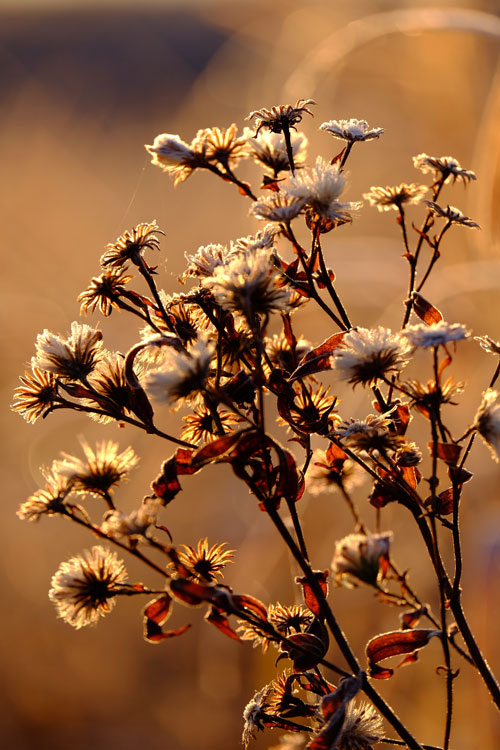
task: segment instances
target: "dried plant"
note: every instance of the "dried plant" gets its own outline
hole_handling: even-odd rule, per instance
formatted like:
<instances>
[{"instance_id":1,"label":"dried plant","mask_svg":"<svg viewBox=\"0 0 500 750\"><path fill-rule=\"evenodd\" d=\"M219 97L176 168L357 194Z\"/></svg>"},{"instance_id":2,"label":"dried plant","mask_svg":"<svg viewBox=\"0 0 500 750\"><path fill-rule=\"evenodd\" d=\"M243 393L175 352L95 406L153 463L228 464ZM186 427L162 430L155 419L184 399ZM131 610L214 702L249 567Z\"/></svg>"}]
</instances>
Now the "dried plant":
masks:
<instances>
[{"instance_id":1,"label":"dried plant","mask_svg":"<svg viewBox=\"0 0 500 750\"><path fill-rule=\"evenodd\" d=\"M141 321L138 342L125 354L105 349L101 330L73 321L69 337L44 330L37 338L31 371L22 376L12 408L31 423L62 409L79 411L100 422L138 428L172 445L172 455L163 463L140 506L126 514L117 504L118 489L139 460L134 451L111 441L83 446L83 458L62 453L43 474L47 483L20 506L19 518L33 522L45 515L67 518L97 536L101 543L61 564L52 581L50 596L60 617L76 628L94 624L111 610L120 596L148 597L142 612L145 639L153 644L185 634L190 624L171 630L166 624L176 603L206 609L205 620L228 638L275 650L288 667L255 694L244 710L243 745L247 747L257 731L272 727L285 731L278 747L317 750L366 750L382 742L420 750L427 747L379 694L376 681L394 676L385 659L396 656L409 665L434 637L441 643L443 688L443 750L450 748L455 682L464 659L478 672L493 702L500 708L500 688L469 626L462 602L461 499L473 474L465 466L478 433L498 463L500 452L500 406L495 384L500 371L500 345L488 336L478 337L479 344L496 359L496 370L486 381L474 418L455 436L445 415L465 384L445 376L457 347L476 345L467 324L449 322L421 293L439 257L445 235L457 225L475 230L479 226L457 208L440 203L445 186L471 183L477 177L451 157L415 156L414 164L431 182L372 188L363 196L381 211L395 211L409 274L403 317L393 328L355 326L337 291L335 272L327 265L326 236L353 221L362 204L344 200L345 166L352 149L383 135L383 129L358 119L325 121L319 129L345 144L341 152L307 165L307 136L295 132L314 101L305 99L250 113L255 127L238 134L236 125L200 129L190 144L173 134L161 134L146 148L158 165L180 183L202 168L238 189L254 217L268 222L262 231L236 239L228 246L208 244L187 257L183 293L168 295L161 289L149 256L161 252L161 231L154 220L140 224L106 247L98 274L80 295L81 313L129 314ZM201 538L196 546L175 542L162 520L163 509L181 493L181 483L213 464L227 464L255 498L256 511L266 515L302 573L293 581L302 603L267 603L232 589L228 563L237 563L237 553L221 540ZM401 609L395 629L371 637L362 656L355 653L341 624L344 618L328 594L329 578L337 586L370 588L380 602ZM394 534L381 522L386 505L398 506L411 519L435 578L437 610L424 603L391 553ZM353 532L331 544L332 561L316 560L314 540L306 539L301 521L301 496L334 491L342 495L352 516ZM299 331L303 306L315 306L333 331L324 341L308 342ZM322 377L333 374L342 393L352 387L365 404L365 417L355 419ZM155 402L183 412L184 427L180 436L165 433L154 409ZM261 168L263 194L237 176L234 170L243 158ZM119 553L140 560L155 583L130 582ZM376 518L372 529L350 491L365 478L364 491ZM428 427L428 448L419 448L410 433L414 416ZM410 233L406 211L410 209L423 215ZM445 564L441 551L450 542L454 552L453 565ZM404 377L412 364L424 370L419 379Z\"/></svg>"}]
</instances>

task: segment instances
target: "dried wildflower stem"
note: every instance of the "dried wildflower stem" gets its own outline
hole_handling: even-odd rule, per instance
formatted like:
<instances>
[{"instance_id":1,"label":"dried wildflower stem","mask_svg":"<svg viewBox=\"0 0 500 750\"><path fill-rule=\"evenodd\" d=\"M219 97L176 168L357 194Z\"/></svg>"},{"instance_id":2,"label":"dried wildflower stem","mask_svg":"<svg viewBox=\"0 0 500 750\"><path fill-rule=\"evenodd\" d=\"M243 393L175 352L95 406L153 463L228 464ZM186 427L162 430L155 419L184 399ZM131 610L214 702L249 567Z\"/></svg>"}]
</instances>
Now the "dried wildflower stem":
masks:
<instances>
[{"instance_id":1,"label":"dried wildflower stem","mask_svg":"<svg viewBox=\"0 0 500 750\"><path fill-rule=\"evenodd\" d=\"M343 154L339 167L339 171L342 171L348 159L354 144L354 141L349 140L351 141L348 141Z\"/></svg>"},{"instance_id":2,"label":"dried wildflower stem","mask_svg":"<svg viewBox=\"0 0 500 750\"><path fill-rule=\"evenodd\" d=\"M337 325L342 330L344 330L344 326L342 322L325 303L316 290L310 269L306 259L305 251L296 239L291 227L291 223L287 220L286 225L287 231L289 234L294 248L300 260L303 269L306 275L308 281L311 298L314 299L321 308Z\"/></svg>"},{"instance_id":3,"label":"dried wildflower stem","mask_svg":"<svg viewBox=\"0 0 500 750\"><path fill-rule=\"evenodd\" d=\"M224 166L226 171L224 173L214 165L206 162L203 167L220 177L225 181L235 184L241 192L254 201L257 201L257 198L252 191L249 185L239 180L226 163Z\"/></svg>"},{"instance_id":4,"label":"dried wildflower stem","mask_svg":"<svg viewBox=\"0 0 500 750\"><path fill-rule=\"evenodd\" d=\"M457 625L469 651L472 661L480 674L496 706L500 709L500 687L496 679L480 649L467 621L461 600L461 592L460 588L452 598L453 591L451 582L446 572L443 561L435 547L431 532L423 515L420 506L408 496L399 498L399 502L405 506L412 513L421 534L437 576L443 587L444 594L448 598L450 608L455 618Z\"/></svg>"},{"instance_id":5,"label":"dried wildflower stem","mask_svg":"<svg viewBox=\"0 0 500 750\"><path fill-rule=\"evenodd\" d=\"M438 237L433 244L433 254L429 263L429 265L422 279L417 287L417 292L420 292L425 283L429 276L435 264L440 257L439 246L445 233L447 232L452 225L452 221L448 221L443 228L440 233Z\"/></svg>"},{"instance_id":6,"label":"dried wildflower stem","mask_svg":"<svg viewBox=\"0 0 500 750\"><path fill-rule=\"evenodd\" d=\"M288 123L284 122L282 127L282 131L284 136L287 154L288 159L292 176L295 176L295 166L292 147L290 131Z\"/></svg>"},{"instance_id":7,"label":"dried wildflower stem","mask_svg":"<svg viewBox=\"0 0 500 750\"><path fill-rule=\"evenodd\" d=\"M127 416L128 415L120 415L117 421L126 423L142 429L149 434L153 434L164 439L174 443L182 447L192 448L196 447L194 444L180 439L166 433L160 430L151 423L144 423ZM113 414L104 410L86 406L82 404L71 402L61 399L61 405L55 408L71 408L82 412L95 414L108 417L116 418Z\"/></svg>"},{"instance_id":8,"label":"dried wildflower stem","mask_svg":"<svg viewBox=\"0 0 500 750\"><path fill-rule=\"evenodd\" d=\"M150 315L141 313L140 310L136 309L124 302L120 298L116 298L116 303L119 308L132 314L138 317L143 321L153 328L157 333L161 333L161 331L152 320Z\"/></svg>"},{"instance_id":9,"label":"dried wildflower stem","mask_svg":"<svg viewBox=\"0 0 500 750\"><path fill-rule=\"evenodd\" d=\"M368 681L366 674L361 669L360 665L353 652L329 605L323 592L308 562L304 559L294 541L276 510L268 506L267 511L272 521L305 575L306 579L314 594L323 613L334 638L349 666L354 674L362 676L362 689L379 711L387 720L411 750L422 750L422 746L413 736L397 716L392 709L378 693Z\"/></svg>"},{"instance_id":10,"label":"dried wildflower stem","mask_svg":"<svg viewBox=\"0 0 500 750\"><path fill-rule=\"evenodd\" d=\"M99 527L90 522L83 520L72 514L68 513L67 516L76 523L88 529L100 538L105 539L143 562L143 563L166 579L170 578L169 574L165 570L141 553L137 548L133 548L120 542L116 539L102 532Z\"/></svg>"},{"instance_id":11,"label":"dried wildflower stem","mask_svg":"<svg viewBox=\"0 0 500 750\"><path fill-rule=\"evenodd\" d=\"M347 330L353 327L344 307L331 281L325 262L320 241L320 231L319 224L317 224L314 231L314 240L318 254L319 261L324 283L329 294Z\"/></svg>"},{"instance_id":12,"label":"dried wildflower stem","mask_svg":"<svg viewBox=\"0 0 500 750\"><path fill-rule=\"evenodd\" d=\"M433 212L429 209L421 229L419 232L419 237L414 253L410 262L410 278L408 298L406 305L405 313L401 328L406 328L410 318L413 306L412 294L415 288L417 266L424 239L427 235L428 231L432 224ZM433 201L436 202L443 187L445 178L441 177L439 181L433 187Z\"/></svg>"},{"instance_id":13,"label":"dried wildflower stem","mask_svg":"<svg viewBox=\"0 0 500 750\"><path fill-rule=\"evenodd\" d=\"M144 278L153 296L158 308L158 310L166 326L172 333L176 333L175 327L172 323L165 309L162 301L160 297L154 281L152 277L151 272L144 262L143 258L139 255L137 267L139 271Z\"/></svg>"}]
</instances>

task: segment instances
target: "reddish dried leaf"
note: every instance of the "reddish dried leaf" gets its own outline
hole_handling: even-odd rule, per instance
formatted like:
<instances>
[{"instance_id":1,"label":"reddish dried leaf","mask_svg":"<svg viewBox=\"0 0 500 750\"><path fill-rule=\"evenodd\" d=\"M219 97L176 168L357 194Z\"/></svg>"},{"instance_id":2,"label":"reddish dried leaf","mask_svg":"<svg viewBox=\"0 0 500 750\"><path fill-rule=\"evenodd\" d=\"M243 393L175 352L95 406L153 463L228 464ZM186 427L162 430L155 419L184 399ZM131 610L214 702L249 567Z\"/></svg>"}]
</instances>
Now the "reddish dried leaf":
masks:
<instances>
[{"instance_id":1,"label":"reddish dried leaf","mask_svg":"<svg viewBox=\"0 0 500 750\"><path fill-rule=\"evenodd\" d=\"M296 577L295 581L301 585L303 590L303 595L305 604L315 615L319 617L321 613L321 609L316 596L312 590L310 585L305 577ZM323 571L313 571L314 576L318 582L321 589L325 597L328 595L328 584L329 570Z\"/></svg>"},{"instance_id":2,"label":"reddish dried leaf","mask_svg":"<svg viewBox=\"0 0 500 750\"><path fill-rule=\"evenodd\" d=\"M427 608L424 606L410 611L408 611L400 614L400 620L402 629L409 629L414 627L419 621L421 617L427 613Z\"/></svg>"},{"instance_id":3,"label":"reddish dried leaf","mask_svg":"<svg viewBox=\"0 0 500 750\"><path fill-rule=\"evenodd\" d=\"M455 466L457 463L462 449L460 445L452 443L439 443L429 442L428 445L431 456L435 456L450 465Z\"/></svg>"},{"instance_id":4,"label":"reddish dried leaf","mask_svg":"<svg viewBox=\"0 0 500 750\"><path fill-rule=\"evenodd\" d=\"M439 323L443 318L442 313L421 295L417 292L413 292L412 298L413 300L413 310L419 318L429 325Z\"/></svg>"},{"instance_id":5,"label":"reddish dried leaf","mask_svg":"<svg viewBox=\"0 0 500 750\"><path fill-rule=\"evenodd\" d=\"M374 637L367 643L366 650L370 668L371 675L380 678L381 674L377 674L378 670L374 670L380 661L393 656L410 653L419 649L426 645L432 636L441 636L440 632L432 629L409 629L411 630L394 631L382 634Z\"/></svg>"},{"instance_id":6,"label":"reddish dried leaf","mask_svg":"<svg viewBox=\"0 0 500 750\"><path fill-rule=\"evenodd\" d=\"M384 507L389 503L397 500L397 496L391 489L390 485L379 482L376 481L369 496L369 502L376 508L380 508Z\"/></svg>"},{"instance_id":7,"label":"reddish dried leaf","mask_svg":"<svg viewBox=\"0 0 500 750\"><path fill-rule=\"evenodd\" d=\"M221 632L225 635L237 641L242 641L238 635L230 626L228 618L216 607L212 606L205 616L205 620L213 625Z\"/></svg>"},{"instance_id":8,"label":"reddish dried leaf","mask_svg":"<svg viewBox=\"0 0 500 750\"><path fill-rule=\"evenodd\" d=\"M347 146L346 146L337 154L333 157L331 161L331 165L335 165L339 162L340 162L346 150Z\"/></svg>"},{"instance_id":9,"label":"reddish dried leaf","mask_svg":"<svg viewBox=\"0 0 500 750\"><path fill-rule=\"evenodd\" d=\"M331 336L305 355L292 375L289 380L294 380L300 378L322 371L332 369L331 362L331 353L341 345L346 332L340 332Z\"/></svg>"},{"instance_id":10,"label":"reddish dried leaf","mask_svg":"<svg viewBox=\"0 0 500 750\"><path fill-rule=\"evenodd\" d=\"M231 460L230 451L232 451L239 441L244 439L247 435L252 434L247 431L241 431L226 435L205 445L194 454L192 460L192 465L198 469L205 465L214 461Z\"/></svg>"},{"instance_id":11,"label":"reddish dried leaf","mask_svg":"<svg viewBox=\"0 0 500 750\"><path fill-rule=\"evenodd\" d=\"M332 693L324 697L321 702L321 710L326 722L325 726L317 736L306 746L306 750L330 750L335 747L341 733L345 717L346 707L351 700L357 695L361 687L361 680L357 677L348 677L342 681L337 689Z\"/></svg>"},{"instance_id":12,"label":"reddish dried leaf","mask_svg":"<svg viewBox=\"0 0 500 750\"><path fill-rule=\"evenodd\" d=\"M417 652L413 652L404 657L405 658L398 664L398 668L414 663L418 660L418 654Z\"/></svg>"},{"instance_id":13,"label":"reddish dried leaf","mask_svg":"<svg viewBox=\"0 0 500 750\"><path fill-rule=\"evenodd\" d=\"M154 600L147 605L144 610L144 617L152 621L158 625L163 625L170 615L172 604L172 598L167 594L165 594Z\"/></svg>"},{"instance_id":14,"label":"reddish dried leaf","mask_svg":"<svg viewBox=\"0 0 500 750\"><path fill-rule=\"evenodd\" d=\"M448 470L448 474L452 482L458 485L462 485L468 481L473 478L473 473L462 467L453 466L449 466Z\"/></svg>"},{"instance_id":15,"label":"reddish dried leaf","mask_svg":"<svg viewBox=\"0 0 500 750\"><path fill-rule=\"evenodd\" d=\"M214 598L215 589L213 587L197 583L187 579L180 578L169 581L169 587L170 591L174 597L189 606L198 606L205 602L211 602Z\"/></svg>"},{"instance_id":16,"label":"reddish dried leaf","mask_svg":"<svg viewBox=\"0 0 500 750\"><path fill-rule=\"evenodd\" d=\"M253 597L246 595L241 595L231 594L230 599L236 608L241 609L246 609L258 616L262 620L267 622L267 608L261 601Z\"/></svg>"},{"instance_id":17,"label":"reddish dried leaf","mask_svg":"<svg viewBox=\"0 0 500 750\"><path fill-rule=\"evenodd\" d=\"M439 493L434 502L434 510L440 515L448 515L453 513L455 492L453 486ZM456 492L457 502L460 498L460 492L457 488Z\"/></svg>"},{"instance_id":18,"label":"reddish dried leaf","mask_svg":"<svg viewBox=\"0 0 500 750\"><path fill-rule=\"evenodd\" d=\"M326 456L330 465L334 465L337 461L343 461L347 459L347 455L341 447L331 441L326 451Z\"/></svg>"},{"instance_id":19,"label":"reddish dried leaf","mask_svg":"<svg viewBox=\"0 0 500 750\"><path fill-rule=\"evenodd\" d=\"M369 672L370 672L370 677L376 679L388 679L394 674L394 670L390 668L381 667L375 664L371 664Z\"/></svg>"},{"instance_id":20,"label":"reddish dried leaf","mask_svg":"<svg viewBox=\"0 0 500 750\"><path fill-rule=\"evenodd\" d=\"M164 631L157 625L148 619L145 629L144 638L149 642L154 643L158 643L164 640L179 636L186 632L191 627L190 623L177 629Z\"/></svg>"},{"instance_id":21,"label":"reddish dried leaf","mask_svg":"<svg viewBox=\"0 0 500 750\"><path fill-rule=\"evenodd\" d=\"M405 481L412 489L417 489L418 481L420 477L420 473L416 467L401 467L401 472L403 477Z\"/></svg>"},{"instance_id":22,"label":"reddish dried leaf","mask_svg":"<svg viewBox=\"0 0 500 750\"><path fill-rule=\"evenodd\" d=\"M318 272L316 276L318 288L322 289L326 288L326 282L324 274ZM327 269L328 279L332 284L335 280L335 274L332 269Z\"/></svg>"},{"instance_id":23,"label":"reddish dried leaf","mask_svg":"<svg viewBox=\"0 0 500 750\"><path fill-rule=\"evenodd\" d=\"M404 435L411 420L410 410L407 404L398 404L396 408L391 415L393 422L396 428L397 435Z\"/></svg>"}]
</instances>

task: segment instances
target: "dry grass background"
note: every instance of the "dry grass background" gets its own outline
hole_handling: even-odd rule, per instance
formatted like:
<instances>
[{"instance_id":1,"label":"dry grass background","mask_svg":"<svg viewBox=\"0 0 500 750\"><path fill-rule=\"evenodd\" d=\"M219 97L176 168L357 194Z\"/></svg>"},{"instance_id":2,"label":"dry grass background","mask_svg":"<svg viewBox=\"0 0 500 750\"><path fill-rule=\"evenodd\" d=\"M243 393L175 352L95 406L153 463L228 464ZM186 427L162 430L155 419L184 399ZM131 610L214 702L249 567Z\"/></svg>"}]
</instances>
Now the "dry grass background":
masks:
<instances>
[{"instance_id":1,"label":"dry grass background","mask_svg":"<svg viewBox=\"0 0 500 750\"><path fill-rule=\"evenodd\" d=\"M166 291L174 291L185 253L209 242L224 242L255 230L244 201L232 188L201 173L175 190L167 177L152 167L142 146L160 132L177 132L188 141L199 127L237 123L252 109L312 96L318 103L315 120L304 119L311 155L328 153L332 143L316 127L330 118L359 117L387 130L384 138L353 150L349 198L356 201L371 186L419 180L410 161L414 153L451 154L480 176L465 194L459 185L445 197L483 225L482 232L456 230L448 236L440 266L425 293L451 321L467 322L476 334L500 338L498 167L500 98L497 2L437 3L423 15L421 2L288 0L235 2L142 8L4 11L0 17L0 43L2 120L0 127L2 274L0 278L3 415L2 486L0 565L2 584L0 711L4 744L20 750L77 750L147 746L153 750L227 750L239 747L242 707L273 674L274 653L261 660L248 646L238 646L201 623L201 613L179 609L176 622L192 619L195 627L179 641L151 647L143 642L137 602L124 600L98 628L76 632L57 619L46 594L50 577L61 562L93 542L58 519L23 525L14 514L19 504L40 484L39 465L48 465L61 449L76 453L80 435L92 441L109 437L134 446L143 460L120 496L125 507L135 507L169 450L150 437L98 425L72 414L53 414L45 423L29 426L7 409L19 374L32 355L35 336L45 327L64 334L78 314L77 296L97 270L103 247L125 229L154 218L165 231L160 269ZM227 542L239 552L226 582L265 600L290 603L294 593L281 571L289 566L266 521L250 498L217 467L185 482L186 490L168 509L165 520L177 541L193 544L201 537ZM339 290L357 324L398 326L407 282L396 223L366 206L359 219L329 242ZM500 474L483 445L476 445L470 463L477 476L462 500L465 564L465 602L485 653L500 672L497 610L500 564ZM433 668L441 659L437 642L418 663L379 687L422 740L440 745L444 687ZM493 750L500 745L500 732L484 690L464 664L458 686L454 750ZM370 635L396 626L396 613L377 604L365 590L333 592L342 623L360 649ZM316 566L328 567L335 540L350 531L348 514L335 498L302 500L307 533L311 535ZM429 567L400 509L389 507L384 527L397 531L395 550L402 565L409 563L424 599L435 601ZM454 362L454 374L469 381L456 431L471 417L495 364L471 344ZM136 329L116 313L102 325L108 347L125 350L135 341ZM317 341L331 333L325 321L309 311L303 318L304 334ZM352 410L362 416L372 409L360 392ZM278 739L268 733L254 748L266 748ZM143 574L130 565L131 579ZM165 426L176 420L165 411Z\"/></svg>"}]
</instances>

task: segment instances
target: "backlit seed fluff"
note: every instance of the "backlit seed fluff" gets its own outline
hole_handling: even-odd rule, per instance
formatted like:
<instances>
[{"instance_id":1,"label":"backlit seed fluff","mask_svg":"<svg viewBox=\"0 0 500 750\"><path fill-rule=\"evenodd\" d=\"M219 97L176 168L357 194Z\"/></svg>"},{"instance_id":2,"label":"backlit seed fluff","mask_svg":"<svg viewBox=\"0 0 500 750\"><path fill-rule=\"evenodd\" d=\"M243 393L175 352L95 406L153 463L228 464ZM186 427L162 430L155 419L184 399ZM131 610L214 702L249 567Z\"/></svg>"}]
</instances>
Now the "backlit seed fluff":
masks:
<instances>
[{"instance_id":1,"label":"backlit seed fluff","mask_svg":"<svg viewBox=\"0 0 500 750\"><path fill-rule=\"evenodd\" d=\"M333 361L335 370L341 378L353 384L372 385L378 380L399 372L408 362L411 349L406 340L397 333L392 333L390 329L379 327L373 329L360 328L352 331L345 335L342 342L342 346L334 350Z\"/></svg>"},{"instance_id":2,"label":"backlit seed fluff","mask_svg":"<svg viewBox=\"0 0 500 750\"><path fill-rule=\"evenodd\" d=\"M113 552L100 546L95 547L62 563L52 579L49 597L56 607L59 617L77 629L90 625L95 625L100 617L108 613L116 603L114 598L128 577L123 561Z\"/></svg>"}]
</instances>

